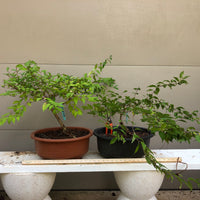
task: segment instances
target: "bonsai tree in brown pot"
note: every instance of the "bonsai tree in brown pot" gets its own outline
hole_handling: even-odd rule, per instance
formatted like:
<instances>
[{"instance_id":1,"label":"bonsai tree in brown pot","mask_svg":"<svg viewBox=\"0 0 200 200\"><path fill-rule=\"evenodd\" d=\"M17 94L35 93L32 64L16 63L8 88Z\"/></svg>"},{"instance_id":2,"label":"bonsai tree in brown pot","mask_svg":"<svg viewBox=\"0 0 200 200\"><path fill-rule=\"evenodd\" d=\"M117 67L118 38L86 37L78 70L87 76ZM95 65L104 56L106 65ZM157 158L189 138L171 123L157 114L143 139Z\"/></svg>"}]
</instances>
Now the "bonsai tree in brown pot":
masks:
<instances>
[{"instance_id":1,"label":"bonsai tree in brown pot","mask_svg":"<svg viewBox=\"0 0 200 200\"><path fill-rule=\"evenodd\" d=\"M100 75L106 64L111 61L112 57L111 57L93 68L90 72L86 73L81 77L73 76L65 74L56 74L54 75L42 69L33 61L29 61L24 64L18 64L14 69L7 68L7 73L5 74L8 78L4 80L2 87L6 89L6 91L0 95L6 96L15 97L13 101L12 106L7 109L12 110L0 117L0 126L7 122L9 124L20 120L26 110L26 106L30 106L34 103L42 102L42 111L49 110L59 125L59 127L38 130L32 133L31 136L35 141L36 151L41 157L46 158L58 159L63 158L81 158L88 150L89 137L92 135L92 131L89 129L81 127L68 127L64 126L65 112L66 107L74 117L83 114L82 106L87 102L92 102L96 99L95 95L104 91L106 87L114 84L113 79L109 78L101 78Z\"/></svg>"}]
</instances>

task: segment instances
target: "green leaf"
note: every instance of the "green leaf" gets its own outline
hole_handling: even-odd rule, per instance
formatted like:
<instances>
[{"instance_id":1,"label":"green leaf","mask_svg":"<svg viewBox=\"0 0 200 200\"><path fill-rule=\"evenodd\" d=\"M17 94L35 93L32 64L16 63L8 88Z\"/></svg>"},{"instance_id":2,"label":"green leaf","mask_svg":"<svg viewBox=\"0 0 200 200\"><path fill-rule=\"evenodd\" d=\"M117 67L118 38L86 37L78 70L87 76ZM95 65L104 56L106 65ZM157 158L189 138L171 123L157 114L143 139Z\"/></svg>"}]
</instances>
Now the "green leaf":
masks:
<instances>
[{"instance_id":1,"label":"green leaf","mask_svg":"<svg viewBox=\"0 0 200 200\"><path fill-rule=\"evenodd\" d=\"M15 124L15 120L17 119L13 118L12 121L13 124Z\"/></svg>"},{"instance_id":2,"label":"green leaf","mask_svg":"<svg viewBox=\"0 0 200 200\"><path fill-rule=\"evenodd\" d=\"M26 103L28 104L26 105L31 106L31 103L29 102Z\"/></svg>"},{"instance_id":3,"label":"green leaf","mask_svg":"<svg viewBox=\"0 0 200 200\"><path fill-rule=\"evenodd\" d=\"M0 119L0 126L1 126L7 122L7 118L4 118Z\"/></svg>"},{"instance_id":4,"label":"green leaf","mask_svg":"<svg viewBox=\"0 0 200 200\"><path fill-rule=\"evenodd\" d=\"M51 104L47 104L46 102L44 103L43 104L42 109L43 111L47 110L50 105Z\"/></svg>"},{"instance_id":5,"label":"green leaf","mask_svg":"<svg viewBox=\"0 0 200 200\"><path fill-rule=\"evenodd\" d=\"M110 144L114 144L117 140L117 137L114 137L110 142Z\"/></svg>"},{"instance_id":6,"label":"green leaf","mask_svg":"<svg viewBox=\"0 0 200 200\"><path fill-rule=\"evenodd\" d=\"M86 101L86 98L83 96L82 95L81 100L83 103L84 105Z\"/></svg>"},{"instance_id":7,"label":"green leaf","mask_svg":"<svg viewBox=\"0 0 200 200\"><path fill-rule=\"evenodd\" d=\"M199 134L196 134L195 138L200 144L200 133L198 133Z\"/></svg>"},{"instance_id":8,"label":"green leaf","mask_svg":"<svg viewBox=\"0 0 200 200\"><path fill-rule=\"evenodd\" d=\"M44 99L43 98L36 98L36 101L40 101Z\"/></svg>"},{"instance_id":9,"label":"green leaf","mask_svg":"<svg viewBox=\"0 0 200 200\"><path fill-rule=\"evenodd\" d=\"M180 78L183 78L184 72L183 70L179 75Z\"/></svg>"},{"instance_id":10,"label":"green leaf","mask_svg":"<svg viewBox=\"0 0 200 200\"><path fill-rule=\"evenodd\" d=\"M156 87L156 85L150 85L147 87Z\"/></svg>"},{"instance_id":11,"label":"green leaf","mask_svg":"<svg viewBox=\"0 0 200 200\"><path fill-rule=\"evenodd\" d=\"M160 92L160 88L156 87L155 91L154 89L154 94L156 94L156 95Z\"/></svg>"},{"instance_id":12,"label":"green leaf","mask_svg":"<svg viewBox=\"0 0 200 200\"><path fill-rule=\"evenodd\" d=\"M89 96L88 99L90 102L95 102L96 101L96 97L93 97Z\"/></svg>"},{"instance_id":13,"label":"green leaf","mask_svg":"<svg viewBox=\"0 0 200 200\"><path fill-rule=\"evenodd\" d=\"M140 142L144 151L148 148L147 147L145 143L144 142Z\"/></svg>"},{"instance_id":14,"label":"green leaf","mask_svg":"<svg viewBox=\"0 0 200 200\"><path fill-rule=\"evenodd\" d=\"M8 124L10 124L12 121L12 116L9 116L7 119Z\"/></svg>"},{"instance_id":15,"label":"green leaf","mask_svg":"<svg viewBox=\"0 0 200 200\"><path fill-rule=\"evenodd\" d=\"M140 143L139 142L134 152L134 154L137 153L140 147Z\"/></svg>"},{"instance_id":16,"label":"green leaf","mask_svg":"<svg viewBox=\"0 0 200 200\"><path fill-rule=\"evenodd\" d=\"M78 103L79 97L77 96L76 95L73 99L73 100L76 106Z\"/></svg>"},{"instance_id":17,"label":"green leaf","mask_svg":"<svg viewBox=\"0 0 200 200\"><path fill-rule=\"evenodd\" d=\"M186 79L190 77L191 76L185 76L182 78Z\"/></svg>"}]
</instances>

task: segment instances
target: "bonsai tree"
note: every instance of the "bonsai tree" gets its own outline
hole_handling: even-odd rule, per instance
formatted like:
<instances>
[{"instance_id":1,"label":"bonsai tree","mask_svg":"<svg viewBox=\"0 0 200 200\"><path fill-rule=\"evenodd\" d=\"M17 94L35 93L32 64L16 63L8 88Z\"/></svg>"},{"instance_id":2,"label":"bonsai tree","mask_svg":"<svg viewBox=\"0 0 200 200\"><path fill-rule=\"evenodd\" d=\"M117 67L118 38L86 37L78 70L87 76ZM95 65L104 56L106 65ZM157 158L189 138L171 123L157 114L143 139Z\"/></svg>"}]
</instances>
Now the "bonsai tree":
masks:
<instances>
[{"instance_id":1,"label":"bonsai tree","mask_svg":"<svg viewBox=\"0 0 200 200\"><path fill-rule=\"evenodd\" d=\"M4 80L2 87L6 89L5 93L0 94L2 96L9 96L14 98L12 106L8 107L9 112L1 116L0 121L0 126L7 122L8 124L13 123L20 120L26 110L27 106L31 106L34 102L42 102L42 111L49 110L53 115L62 129L63 134L64 134L68 137L76 137L71 133L70 129L65 126L63 121L64 115L64 107L67 107L71 114L75 117L82 114L82 105L87 101L92 102L96 100L95 95L104 91L107 86L111 86L115 81L111 78L103 78L99 77L106 64L111 61L112 57L111 56L103 62L98 65L96 64L93 69L89 72L84 74L82 77L78 77L65 74L58 74L60 73L54 75L47 71L42 69L33 61L29 61L24 64L18 64L14 69L7 68L7 74L6 72L7 79ZM61 116L59 113L63 114L63 119Z\"/></svg>"},{"instance_id":2,"label":"bonsai tree","mask_svg":"<svg viewBox=\"0 0 200 200\"><path fill-rule=\"evenodd\" d=\"M99 116L105 125L106 129L110 129L108 133L112 134L111 144L119 141L126 142L126 138L132 138L132 143L136 140L138 141L138 145L134 153L138 152L139 146L142 146L147 162L152 165L157 169L173 179L173 175L182 183L184 182L191 189L191 180L187 182L183 180L181 176L177 175L165 168L165 166L158 162L151 151L144 142L137 134L136 129L127 128L128 123L135 127L136 123L134 119L137 117L152 134L158 134L162 140L168 143L173 141L184 142L182 141L190 142L193 137L200 143L200 134L190 122L200 124L200 120L197 110L191 112L180 106L177 107L173 104L168 102L160 97L159 94L162 89L168 88L172 89L181 85L188 84L187 80L189 76L185 76L183 71L181 72L178 77L174 77L170 80L166 80L147 86L146 90L142 92L141 88L134 88L132 93L125 90L120 93L119 89L115 87L116 88L97 95L98 100L86 106L85 109L89 110L88 113L94 115ZM112 120L117 117L118 124L113 126ZM198 180L191 179L198 183Z\"/></svg>"},{"instance_id":3,"label":"bonsai tree","mask_svg":"<svg viewBox=\"0 0 200 200\"><path fill-rule=\"evenodd\" d=\"M159 97L160 90L163 88L171 88L188 83L187 80L188 76L184 76L184 72L181 72L179 77L175 77L170 80L166 80L157 83L153 85L149 85L144 93L140 94L142 92L140 88L134 88L130 96L127 90L124 90L121 95L118 89L108 91L97 95L98 100L92 104L88 105L84 108L89 109L89 114L95 115L99 116L110 129L115 129L120 126L124 131L120 132L113 131L114 137L112 141L113 143L118 140L125 142L124 138L131 134L132 137L134 138L135 131L131 132L126 128L125 123L131 123L132 125L136 125L134 119L137 115L143 123L144 122L148 129L154 134L158 133L162 140L162 141L171 142L174 140L181 142L185 141L189 142L193 138L200 142L200 134L198 130L191 126L187 127L182 126L190 123L187 122L195 122L200 125L200 119L198 115L198 110L192 111L194 112L187 111L184 107L180 106L176 107L176 106ZM109 123L107 123L107 120L116 117L114 116L118 116L118 124L114 127L109 127Z\"/></svg>"}]
</instances>

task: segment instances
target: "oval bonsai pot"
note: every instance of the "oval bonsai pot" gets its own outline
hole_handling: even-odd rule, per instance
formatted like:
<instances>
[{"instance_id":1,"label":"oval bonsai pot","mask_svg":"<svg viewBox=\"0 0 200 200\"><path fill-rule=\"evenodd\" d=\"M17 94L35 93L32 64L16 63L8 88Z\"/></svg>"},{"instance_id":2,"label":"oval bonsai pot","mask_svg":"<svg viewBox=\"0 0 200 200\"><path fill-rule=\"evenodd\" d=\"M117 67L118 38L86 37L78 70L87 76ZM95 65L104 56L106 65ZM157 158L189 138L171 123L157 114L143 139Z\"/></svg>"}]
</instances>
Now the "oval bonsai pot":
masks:
<instances>
[{"instance_id":1,"label":"oval bonsai pot","mask_svg":"<svg viewBox=\"0 0 200 200\"><path fill-rule=\"evenodd\" d=\"M60 127L55 127L51 128L48 128L42 129L32 132L31 137L31 138L35 140L35 148L36 152L40 157L48 159L67 159L78 158L82 158L83 155L88 152L89 144L89 139L92 135L93 134L92 130L86 128L80 127L70 127L70 129L79 130L83 130L88 132L88 134L84 136L75 138L63 139L49 139L37 137L36 134L42 133L44 132L55 131L61 129Z\"/></svg>"},{"instance_id":2,"label":"oval bonsai pot","mask_svg":"<svg viewBox=\"0 0 200 200\"><path fill-rule=\"evenodd\" d=\"M110 144L110 143L113 138L113 137L109 135L105 135L105 127L101 127L94 130L94 134L97 138L97 142L98 150L101 156L107 158L139 158L144 156L144 154L141 144L137 152L135 153L136 148L138 144L138 142L136 139L132 144L131 140L133 139L129 138L126 138L126 142L124 143L121 141L116 141L114 144ZM149 147L150 142L150 138L154 136L150 131L144 128L138 127L127 126L127 127L130 131L133 127L134 129L138 128L143 131L148 133L148 135L144 137L141 137L146 145Z\"/></svg>"}]
</instances>

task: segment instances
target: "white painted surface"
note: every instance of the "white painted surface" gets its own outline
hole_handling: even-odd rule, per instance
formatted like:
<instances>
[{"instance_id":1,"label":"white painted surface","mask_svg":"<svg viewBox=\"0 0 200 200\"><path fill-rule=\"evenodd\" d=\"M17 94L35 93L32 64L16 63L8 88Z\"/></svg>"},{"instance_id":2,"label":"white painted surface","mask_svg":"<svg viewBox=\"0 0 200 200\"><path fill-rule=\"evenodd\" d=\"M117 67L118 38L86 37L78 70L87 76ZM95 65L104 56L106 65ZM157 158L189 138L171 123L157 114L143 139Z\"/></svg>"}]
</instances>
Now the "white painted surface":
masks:
<instances>
[{"instance_id":1,"label":"white painted surface","mask_svg":"<svg viewBox=\"0 0 200 200\"><path fill-rule=\"evenodd\" d=\"M34 154L30 152L26 153L21 153L17 154L13 152L0 152L0 172L3 173L36 172L38 173L41 172L96 172L129 171L136 171L151 170L155 170L154 167L146 163L137 163L115 164L82 164L60 165L22 165L20 161L26 160L30 160L41 159ZM183 163L187 163L187 170L200 170L200 149L189 149L187 150L153 150L157 157L181 157ZM165 163L165 166L169 169L174 170L179 169L177 170L182 170L186 169L186 164L179 163L178 165L175 163ZM98 158L100 156L96 153L88 153L85 158L87 159Z\"/></svg>"}]
</instances>

